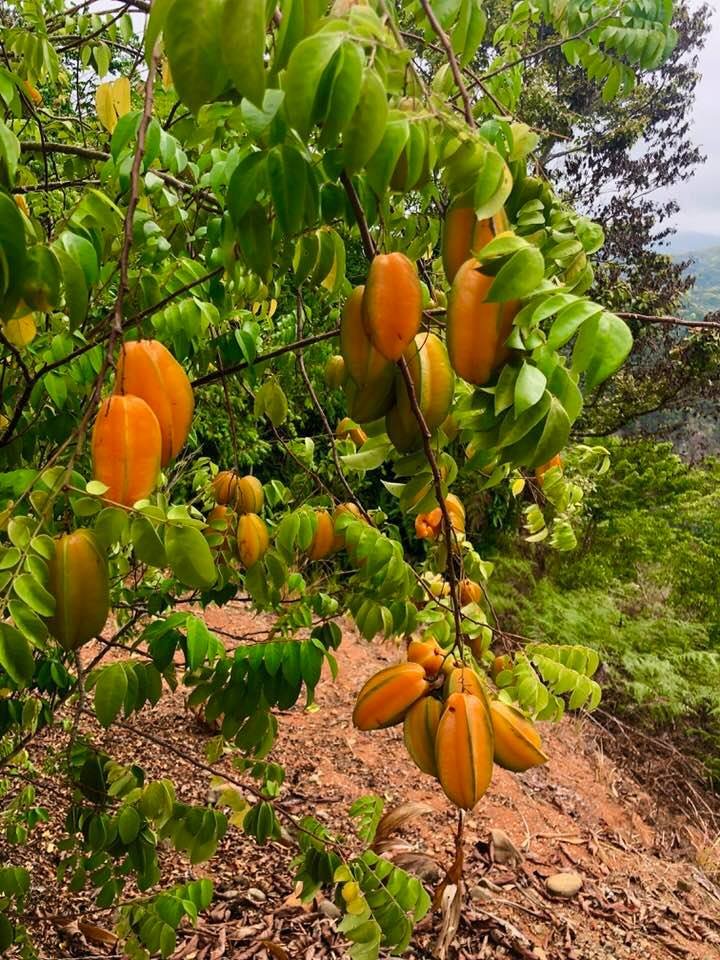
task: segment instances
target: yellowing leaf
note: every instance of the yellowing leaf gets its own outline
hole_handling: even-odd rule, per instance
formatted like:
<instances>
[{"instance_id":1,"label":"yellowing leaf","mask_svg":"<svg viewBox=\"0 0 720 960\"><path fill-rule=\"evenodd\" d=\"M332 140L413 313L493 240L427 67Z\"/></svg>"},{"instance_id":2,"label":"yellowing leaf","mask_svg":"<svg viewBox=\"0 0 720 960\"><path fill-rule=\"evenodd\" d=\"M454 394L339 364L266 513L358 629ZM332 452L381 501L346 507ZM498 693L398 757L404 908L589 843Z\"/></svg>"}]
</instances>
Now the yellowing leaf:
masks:
<instances>
[{"instance_id":1,"label":"yellowing leaf","mask_svg":"<svg viewBox=\"0 0 720 960\"><path fill-rule=\"evenodd\" d=\"M98 85L96 92L96 109L98 118L105 129L112 134L117 122L117 115L113 101L112 82L106 82Z\"/></svg>"},{"instance_id":2,"label":"yellowing leaf","mask_svg":"<svg viewBox=\"0 0 720 960\"><path fill-rule=\"evenodd\" d=\"M3 331L8 341L14 346L18 348L23 348L33 341L36 335L37 331L36 325L32 314L20 317L15 317L7 321L3 325Z\"/></svg>"},{"instance_id":3,"label":"yellowing leaf","mask_svg":"<svg viewBox=\"0 0 720 960\"><path fill-rule=\"evenodd\" d=\"M119 77L114 80L99 84L96 91L96 107L98 119L109 133L113 132L119 118L129 112L131 108L131 92L129 79L125 77Z\"/></svg>"},{"instance_id":4,"label":"yellowing leaf","mask_svg":"<svg viewBox=\"0 0 720 960\"><path fill-rule=\"evenodd\" d=\"M523 491L525 486L525 482L524 478L519 478L513 481L511 489L513 496L518 496Z\"/></svg>"},{"instance_id":5,"label":"yellowing leaf","mask_svg":"<svg viewBox=\"0 0 720 960\"><path fill-rule=\"evenodd\" d=\"M173 81L172 74L168 58L164 58L162 64L161 78L164 91L169 90L173 85Z\"/></svg>"},{"instance_id":6,"label":"yellowing leaf","mask_svg":"<svg viewBox=\"0 0 720 960\"><path fill-rule=\"evenodd\" d=\"M274 317L277 307L277 300L273 298L270 301L268 310L266 315L270 318Z\"/></svg>"},{"instance_id":7,"label":"yellowing leaf","mask_svg":"<svg viewBox=\"0 0 720 960\"><path fill-rule=\"evenodd\" d=\"M29 218L30 216L30 211L27 202L25 198L22 194L15 194L14 199L16 204L22 213Z\"/></svg>"},{"instance_id":8,"label":"yellowing leaf","mask_svg":"<svg viewBox=\"0 0 720 960\"><path fill-rule=\"evenodd\" d=\"M24 79L23 84L25 92L30 99L33 105L37 106L41 104L43 100L42 94L38 90L30 81Z\"/></svg>"},{"instance_id":9,"label":"yellowing leaf","mask_svg":"<svg viewBox=\"0 0 720 960\"><path fill-rule=\"evenodd\" d=\"M126 77L119 77L111 83L112 101L117 118L121 117L129 112L131 108L131 92L129 79Z\"/></svg>"}]
</instances>

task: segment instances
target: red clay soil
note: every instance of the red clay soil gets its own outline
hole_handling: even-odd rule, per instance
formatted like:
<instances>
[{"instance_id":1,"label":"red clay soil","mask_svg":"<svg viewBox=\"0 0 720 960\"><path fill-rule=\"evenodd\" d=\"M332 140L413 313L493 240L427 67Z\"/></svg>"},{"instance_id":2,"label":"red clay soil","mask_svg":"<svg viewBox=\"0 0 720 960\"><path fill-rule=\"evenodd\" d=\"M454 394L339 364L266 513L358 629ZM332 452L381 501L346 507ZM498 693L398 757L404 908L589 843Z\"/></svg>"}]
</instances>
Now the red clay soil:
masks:
<instances>
[{"instance_id":1,"label":"red clay soil","mask_svg":"<svg viewBox=\"0 0 720 960\"><path fill-rule=\"evenodd\" d=\"M605 756L595 726L587 721L567 719L543 730L550 764L517 777L497 768L489 793L468 819L466 829L466 899L457 936L447 959L516 958L523 960L712 960L720 957L720 843L643 791L630 774ZM307 712L300 705L279 717L280 735L273 756L287 767L283 804L299 816L309 812L345 838L354 836L348 809L354 798L371 793L384 797L387 809L410 801L428 808L420 815L406 821L388 845L386 854L420 873L431 892L452 860L456 813L433 780L416 770L403 747L401 727L367 734L354 730L350 720L354 697L361 684L378 669L400 659L398 647L386 642L365 643L348 627L337 656L340 672L335 683L326 673L317 690L317 709ZM196 928L183 931L174 957L189 960L340 960L348 955L329 901L302 905L296 898L290 865L292 844L272 843L260 848L231 826L213 861L195 868L168 850L162 855L163 883L182 882L201 875L213 878L217 897ZM112 914L93 907L91 893L64 893L54 880L59 829L70 798L61 789L41 799L53 812L49 823L37 829L29 846L10 851L11 861L31 860L34 890L29 906L31 934L46 959L123 955L103 932L113 930ZM206 802L218 795L210 786L212 777L138 735L143 730L202 760L210 732L186 709L182 689L131 720L138 733L115 727L104 733L84 718L81 729L117 759L140 762L150 777L171 776L183 801ZM208 625L240 636L268 624L233 608L206 612ZM406 956L432 958L444 917L438 910L422 921ZM569 870L581 874L583 889L570 899L555 899L546 892L546 878ZM33 752L36 762L67 744L66 732L40 738ZM222 759L217 768L232 769Z\"/></svg>"}]
</instances>

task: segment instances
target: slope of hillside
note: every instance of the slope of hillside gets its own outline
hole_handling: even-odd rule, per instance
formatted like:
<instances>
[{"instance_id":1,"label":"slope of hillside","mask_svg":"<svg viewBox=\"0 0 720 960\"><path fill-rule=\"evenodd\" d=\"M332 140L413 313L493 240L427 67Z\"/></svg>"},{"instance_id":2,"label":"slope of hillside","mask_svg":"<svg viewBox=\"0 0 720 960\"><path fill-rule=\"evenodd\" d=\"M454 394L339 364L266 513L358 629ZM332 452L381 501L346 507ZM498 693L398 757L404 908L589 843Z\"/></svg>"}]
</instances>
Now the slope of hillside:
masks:
<instances>
[{"instance_id":1,"label":"slope of hillside","mask_svg":"<svg viewBox=\"0 0 720 960\"><path fill-rule=\"evenodd\" d=\"M683 255L683 259L692 259L689 270L696 278L694 287L686 296L682 315L690 319L700 319L708 313L720 311L720 244L691 254Z\"/></svg>"},{"instance_id":2,"label":"slope of hillside","mask_svg":"<svg viewBox=\"0 0 720 960\"><path fill-rule=\"evenodd\" d=\"M439 908L421 922L407 955L412 960L442 956L449 960L656 960L720 958L720 896L713 831L658 794L652 795L605 752L611 738L592 722L568 718L558 726L543 725L550 764L517 777L497 768L489 793L468 820L466 832L467 895L455 945L445 952L435 949L447 918ZM282 801L296 816L309 811L336 833L353 836L347 808L358 796L373 793L385 798L386 810L411 801L413 805L384 843L383 852L417 873L432 891L451 862L456 815L434 782L416 769L408 757L399 728L369 734L356 731L350 721L354 696L364 679L400 657L396 644L362 642L355 631L346 627L336 682L326 674L318 690L316 712L296 708L281 714L277 757L288 766ZM338 908L326 899L302 905L291 879L292 848L285 839L260 848L232 826L213 861L196 867L165 850L162 865L166 878L212 877L218 897L196 927L184 929L173 960L340 960L348 957L346 944L337 929ZM212 734L186 710L181 689L118 730L102 731L83 715L82 730L100 746L109 745L120 761L143 747L143 764L153 778L173 774L183 802L204 802L218 793L207 770L196 767ZM35 894L28 906L30 926L46 960L118 955L111 912L97 909L88 891L68 902L55 885L57 823L50 822L31 844ZM235 610L206 611L209 626L239 639L268 622ZM550 894L547 880L558 873L578 873L580 890L566 899ZM51 746L64 749L62 733L35 743L39 756ZM618 726L617 754L631 755L625 738L634 734ZM239 776L226 757L214 764L218 775ZM666 752L657 764L664 777L673 776ZM637 738L644 755L658 749ZM64 804L57 804L52 816L62 818ZM693 802L701 808L703 798L696 792Z\"/></svg>"}]
</instances>

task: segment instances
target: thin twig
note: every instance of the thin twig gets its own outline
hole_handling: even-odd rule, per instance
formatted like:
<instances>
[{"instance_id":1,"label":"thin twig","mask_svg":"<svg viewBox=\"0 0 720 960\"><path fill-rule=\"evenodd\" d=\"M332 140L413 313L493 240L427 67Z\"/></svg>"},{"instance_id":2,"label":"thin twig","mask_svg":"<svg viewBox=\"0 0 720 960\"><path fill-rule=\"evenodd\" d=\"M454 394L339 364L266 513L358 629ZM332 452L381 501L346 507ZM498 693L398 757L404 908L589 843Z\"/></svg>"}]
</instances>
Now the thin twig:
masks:
<instances>
[{"instance_id":1,"label":"thin twig","mask_svg":"<svg viewBox=\"0 0 720 960\"><path fill-rule=\"evenodd\" d=\"M313 403L320 417L331 446L331 452L339 479L351 501L357 506L366 520L370 523L372 522L365 508L352 489L342 468L337 452L334 433L307 372L302 351L298 351L298 366ZM303 323L305 308L300 288L298 289L296 297L297 323L298 339L302 339Z\"/></svg>"},{"instance_id":2,"label":"thin twig","mask_svg":"<svg viewBox=\"0 0 720 960\"><path fill-rule=\"evenodd\" d=\"M47 141L42 142L20 141L21 152L34 152L44 154L57 153L78 156L86 159L104 161L110 158L109 153L78 145ZM155 175L169 185L182 192L192 194L195 199L207 207L216 211L221 211L220 205L211 194L171 175L163 171L153 170Z\"/></svg>"},{"instance_id":3,"label":"thin twig","mask_svg":"<svg viewBox=\"0 0 720 960\"><path fill-rule=\"evenodd\" d=\"M81 178L77 179L64 181L49 181L45 183L29 186L17 186L12 188L14 194L29 194L39 192L45 192L68 189L72 188L98 185L101 181L97 179L89 179Z\"/></svg>"},{"instance_id":4,"label":"thin twig","mask_svg":"<svg viewBox=\"0 0 720 960\"><path fill-rule=\"evenodd\" d=\"M291 352L299 351L306 347L316 343L335 338L339 335L339 328L300 339L257 356L252 364L244 361L226 368L222 372L216 371L198 378L192 382L193 389L219 381L223 377L276 358Z\"/></svg>"},{"instance_id":5,"label":"thin twig","mask_svg":"<svg viewBox=\"0 0 720 960\"><path fill-rule=\"evenodd\" d=\"M622 318L634 320L645 323L682 326L693 328L700 328L716 330L720 330L720 321L705 320L701 321L693 321L674 316L657 316L631 312L619 312L615 315Z\"/></svg>"},{"instance_id":6,"label":"thin twig","mask_svg":"<svg viewBox=\"0 0 720 960\"><path fill-rule=\"evenodd\" d=\"M364 251L366 256L370 262L376 254L376 248L372 237L357 193L347 173L343 170L340 178L349 199L354 212L356 221L359 229Z\"/></svg>"},{"instance_id":7,"label":"thin twig","mask_svg":"<svg viewBox=\"0 0 720 960\"><path fill-rule=\"evenodd\" d=\"M618 14L620 7L604 15L574 34L566 37L561 38L531 52L521 56L486 73L479 78L482 83L516 66L542 56L546 53L565 44L581 38L595 29L606 20L611 19Z\"/></svg>"},{"instance_id":8,"label":"thin twig","mask_svg":"<svg viewBox=\"0 0 720 960\"><path fill-rule=\"evenodd\" d=\"M447 555L446 564L455 630L455 642L462 651L463 641L461 623L461 606L459 596L459 585L454 561L455 533L442 489L442 479L431 442L431 433L418 402L413 381L404 355L397 363L404 381L411 408L420 429L425 456L431 468L436 499L442 515L445 544Z\"/></svg>"},{"instance_id":9,"label":"thin twig","mask_svg":"<svg viewBox=\"0 0 720 960\"><path fill-rule=\"evenodd\" d=\"M120 257L120 278L103 362L97 375L92 393L78 428L75 449L66 466L65 483L69 480L74 464L81 452L89 424L94 414L99 401L105 376L111 365L115 343L123 334L123 307L129 284L129 258L133 240L134 215L139 199L140 172L144 154L146 137L152 116L154 89L154 81L158 58L156 49L152 56L145 84L144 106L138 130L137 141L130 176L129 200L124 221L123 242Z\"/></svg>"},{"instance_id":10,"label":"thin twig","mask_svg":"<svg viewBox=\"0 0 720 960\"><path fill-rule=\"evenodd\" d=\"M225 781L254 796L258 799L271 802L274 809L290 822L297 831L313 836L289 810L281 803L274 799L270 800L262 791L250 783L241 781L229 773L194 757L170 742L123 720L115 720L113 726L120 727L138 737L154 744L160 748L173 754L195 768L202 770L216 777L220 777ZM328 845L338 848L339 844L331 840L325 840ZM86 709L82 711L88 716L95 720L94 714Z\"/></svg>"},{"instance_id":11,"label":"thin twig","mask_svg":"<svg viewBox=\"0 0 720 960\"><path fill-rule=\"evenodd\" d=\"M22 414L25 405L35 384L47 374L72 362L89 351L102 344L109 337L109 331L105 330L98 338L77 348L66 356L50 363L45 364L26 382L26 386L0 439L0 448L6 445L11 441L13 432ZM139 325L146 318L158 312L175 299L183 294L222 273L224 267L218 267L209 273L193 280L167 295L159 301L123 322L123 329L126 330Z\"/></svg>"},{"instance_id":12,"label":"thin twig","mask_svg":"<svg viewBox=\"0 0 720 960\"><path fill-rule=\"evenodd\" d=\"M457 87L460 92L463 101L465 117L469 128L474 129L476 125L472 109L472 104L462 76L462 72L454 52L450 39L437 19L428 0L420 0L426 16L445 51Z\"/></svg>"},{"instance_id":13,"label":"thin twig","mask_svg":"<svg viewBox=\"0 0 720 960\"><path fill-rule=\"evenodd\" d=\"M418 403L413 382L405 358L403 357L397 362L404 380L412 410L420 428L425 454L431 469L436 497L442 515L447 555L447 569L450 588L457 645L462 649L463 644L458 580L454 564L454 550L455 534L442 491L442 479L431 444L431 434ZM366 257L371 261L375 255L376 251L365 216L354 188L348 177L343 174L342 181L356 215Z\"/></svg>"}]
</instances>

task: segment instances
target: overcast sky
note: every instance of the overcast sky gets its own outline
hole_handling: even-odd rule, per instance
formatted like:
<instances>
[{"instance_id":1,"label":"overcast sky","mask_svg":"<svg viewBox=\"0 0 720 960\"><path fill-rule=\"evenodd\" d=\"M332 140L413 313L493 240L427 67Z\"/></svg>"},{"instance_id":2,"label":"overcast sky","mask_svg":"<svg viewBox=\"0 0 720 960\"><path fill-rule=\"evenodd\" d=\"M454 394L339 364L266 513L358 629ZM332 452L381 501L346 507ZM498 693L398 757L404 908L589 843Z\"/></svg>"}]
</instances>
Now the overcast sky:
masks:
<instances>
[{"instance_id":1,"label":"overcast sky","mask_svg":"<svg viewBox=\"0 0 720 960\"><path fill-rule=\"evenodd\" d=\"M697 88L693 116L693 137L707 156L706 163L697 168L695 175L690 181L674 186L668 191L668 195L676 199L680 206L680 211L673 221L673 225L681 230L707 233L720 235L720 15L716 2L711 31L700 60L699 68L703 76Z\"/></svg>"}]
</instances>

